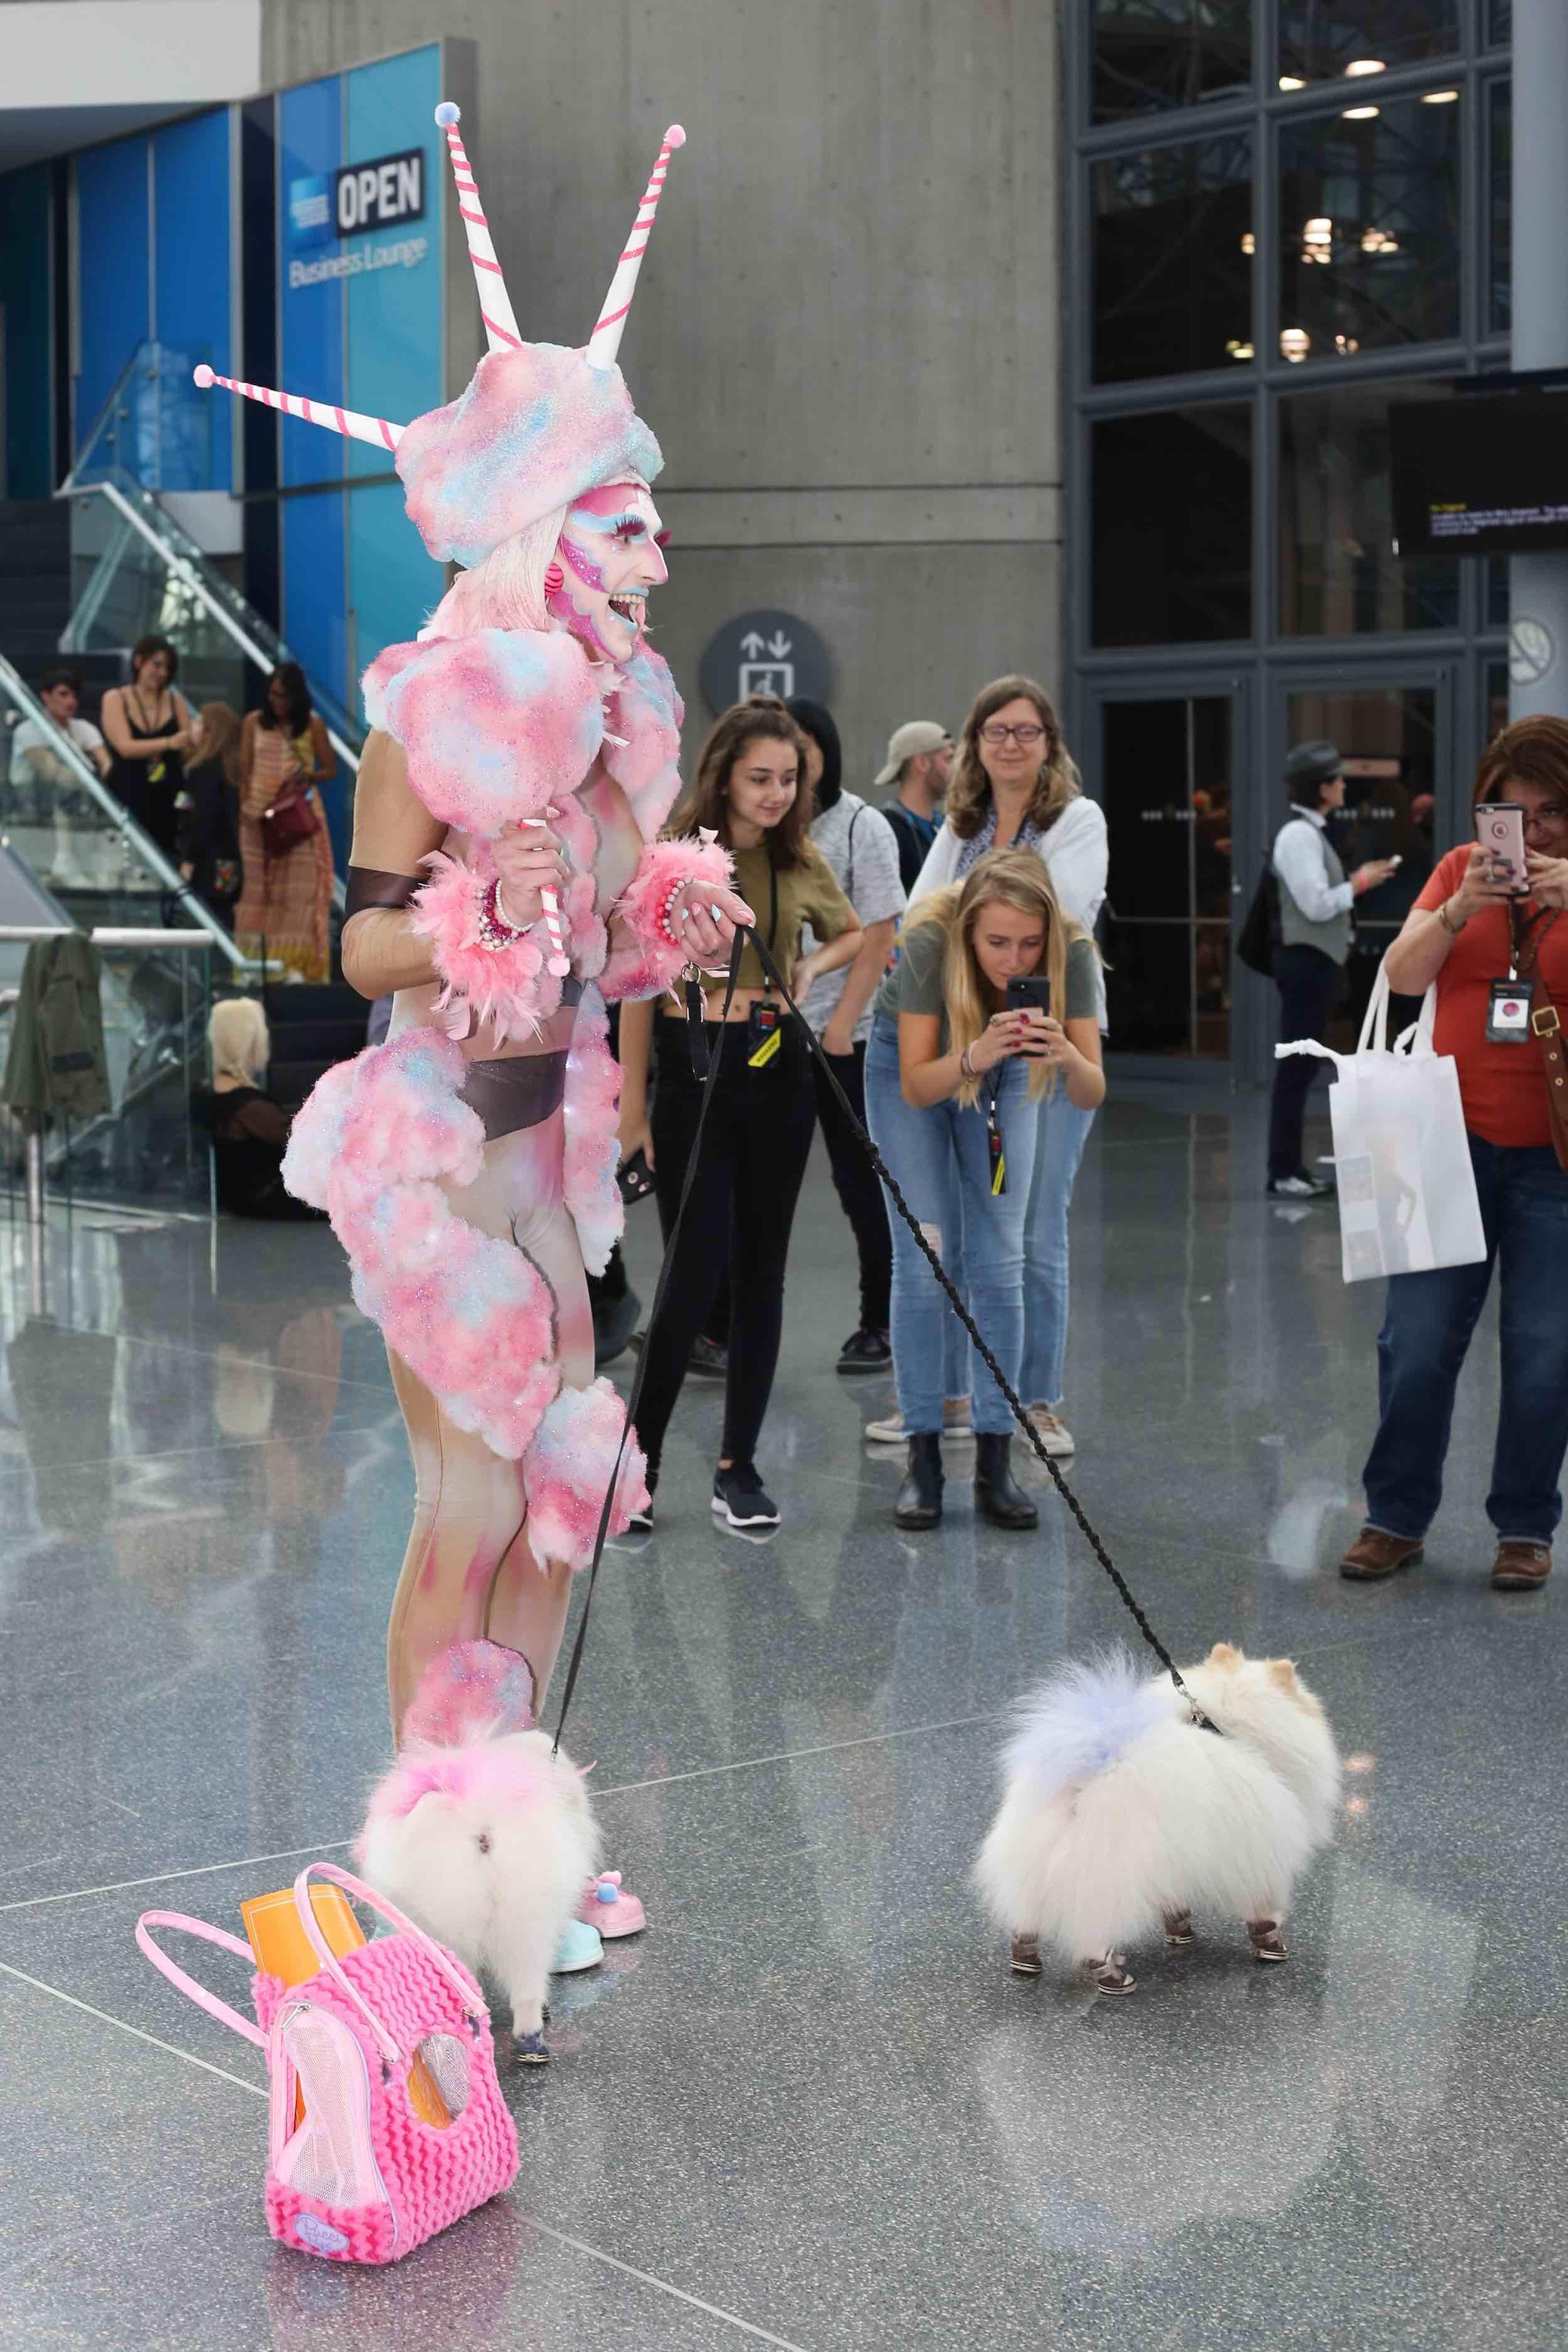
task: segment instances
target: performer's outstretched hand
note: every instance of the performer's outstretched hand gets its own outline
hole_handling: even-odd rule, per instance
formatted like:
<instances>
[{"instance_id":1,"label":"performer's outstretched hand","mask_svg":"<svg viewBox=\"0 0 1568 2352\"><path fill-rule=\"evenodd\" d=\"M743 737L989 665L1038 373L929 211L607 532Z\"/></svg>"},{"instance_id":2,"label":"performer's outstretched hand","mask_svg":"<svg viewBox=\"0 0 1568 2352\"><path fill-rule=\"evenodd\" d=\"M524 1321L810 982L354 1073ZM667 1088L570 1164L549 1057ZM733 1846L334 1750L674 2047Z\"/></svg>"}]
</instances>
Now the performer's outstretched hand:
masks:
<instances>
[{"instance_id":1,"label":"performer's outstretched hand","mask_svg":"<svg viewBox=\"0 0 1568 2352\"><path fill-rule=\"evenodd\" d=\"M751 927L755 919L751 907L734 892L721 887L699 882L686 885L676 900L669 919L685 941L693 961L700 965L727 965L736 930Z\"/></svg>"}]
</instances>

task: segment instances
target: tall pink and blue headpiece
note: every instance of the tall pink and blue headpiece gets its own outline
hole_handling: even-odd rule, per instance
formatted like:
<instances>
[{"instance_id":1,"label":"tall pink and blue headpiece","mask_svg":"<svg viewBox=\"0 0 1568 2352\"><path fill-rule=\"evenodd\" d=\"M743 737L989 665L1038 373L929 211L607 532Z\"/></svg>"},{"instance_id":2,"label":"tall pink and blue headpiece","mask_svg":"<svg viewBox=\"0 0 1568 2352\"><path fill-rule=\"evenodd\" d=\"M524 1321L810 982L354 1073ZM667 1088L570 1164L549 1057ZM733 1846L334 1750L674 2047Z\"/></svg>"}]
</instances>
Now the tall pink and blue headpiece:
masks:
<instances>
[{"instance_id":1,"label":"tall pink and blue headpiece","mask_svg":"<svg viewBox=\"0 0 1568 2352\"><path fill-rule=\"evenodd\" d=\"M198 385L219 384L284 412L392 451L410 516L433 558L471 568L501 543L596 486L634 476L651 482L663 464L658 441L635 409L616 358L672 152L685 142L679 125L668 130L589 341L580 350L522 341L458 128L458 109L447 101L435 111L447 138L489 349L460 398L402 426L335 405L222 377L205 365L195 372Z\"/></svg>"}]
</instances>

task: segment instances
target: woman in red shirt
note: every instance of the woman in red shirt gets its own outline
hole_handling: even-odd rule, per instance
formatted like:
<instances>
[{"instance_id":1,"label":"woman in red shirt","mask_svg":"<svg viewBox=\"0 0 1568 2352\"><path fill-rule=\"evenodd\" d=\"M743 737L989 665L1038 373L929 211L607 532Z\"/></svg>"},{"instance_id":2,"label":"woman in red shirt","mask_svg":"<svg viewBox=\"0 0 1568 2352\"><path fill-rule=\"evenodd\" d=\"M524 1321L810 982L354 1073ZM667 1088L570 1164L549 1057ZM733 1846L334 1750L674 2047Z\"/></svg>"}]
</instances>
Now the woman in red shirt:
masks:
<instances>
[{"instance_id":1,"label":"woman in red shirt","mask_svg":"<svg viewBox=\"0 0 1568 2352\"><path fill-rule=\"evenodd\" d=\"M1455 1058L1487 1244L1485 1262L1391 1277L1379 1350L1380 1426L1365 1468L1366 1526L1340 1565L1346 1578L1377 1580L1416 1559L1438 1505L1458 1378L1496 1265L1500 1278L1501 1397L1488 1513L1498 1537L1493 1589L1539 1590L1551 1571L1551 1543L1563 1509L1558 1483L1568 1439L1568 1172L1554 1143L1543 1045L1532 1026L1508 1042L1488 1040L1492 982L1514 976L1533 986L1533 1016L1568 1024L1568 720L1545 715L1516 720L1492 741L1478 768L1473 803L1508 802L1524 809L1530 896L1513 899L1489 853L1479 846L1452 849L1436 866L1384 961L1391 989L1417 995L1436 982L1436 1049Z\"/></svg>"}]
</instances>

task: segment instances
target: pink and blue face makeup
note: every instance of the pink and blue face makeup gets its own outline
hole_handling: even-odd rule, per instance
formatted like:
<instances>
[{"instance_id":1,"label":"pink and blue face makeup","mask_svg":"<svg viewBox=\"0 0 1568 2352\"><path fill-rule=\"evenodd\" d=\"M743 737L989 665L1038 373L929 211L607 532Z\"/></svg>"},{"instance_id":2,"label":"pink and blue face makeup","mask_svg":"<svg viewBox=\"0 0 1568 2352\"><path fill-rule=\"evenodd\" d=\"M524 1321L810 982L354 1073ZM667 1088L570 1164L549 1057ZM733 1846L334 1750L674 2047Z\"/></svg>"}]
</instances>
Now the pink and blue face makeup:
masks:
<instances>
[{"instance_id":1,"label":"pink and blue face makeup","mask_svg":"<svg viewBox=\"0 0 1568 2352\"><path fill-rule=\"evenodd\" d=\"M594 655L622 664L634 656L643 638L647 593L668 580L668 568L658 541L665 534L650 493L643 483L621 482L588 491L571 507L556 551L562 584L547 593L547 609Z\"/></svg>"}]
</instances>

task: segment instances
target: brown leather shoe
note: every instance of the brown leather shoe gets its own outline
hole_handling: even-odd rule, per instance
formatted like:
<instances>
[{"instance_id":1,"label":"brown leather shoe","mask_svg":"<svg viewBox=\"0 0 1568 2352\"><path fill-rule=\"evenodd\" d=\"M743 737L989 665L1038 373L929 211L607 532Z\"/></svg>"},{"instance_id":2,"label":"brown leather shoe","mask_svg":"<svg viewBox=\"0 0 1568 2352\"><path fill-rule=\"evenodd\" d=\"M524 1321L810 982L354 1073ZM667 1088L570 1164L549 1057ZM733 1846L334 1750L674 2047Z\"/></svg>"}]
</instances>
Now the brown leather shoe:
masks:
<instances>
[{"instance_id":1,"label":"brown leather shoe","mask_svg":"<svg viewBox=\"0 0 1568 2352\"><path fill-rule=\"evenodd\" d=\"M1552 1555L1548 1545L1515 1539L1506 1539L1500 1542L1490 1578L1491 1590L1506 1591L1536 1590L1544 1584L1551 1571Z\"/></svg>"},{"instance_id":2,"label":"brown leather shoe","mask_svg":"<svg viewBox=\"0 0 1568 2352\"><path fill-rule=\"evenodd\" d=\"M1418 1539L1406 1539L1370 1528L1364 1528L1340 1562L1341 1576L1352 1580L1375 1580L1386 1578L1405 1567L1421 1560L1424 1544Z\"/></svg>"}]
</instances>

